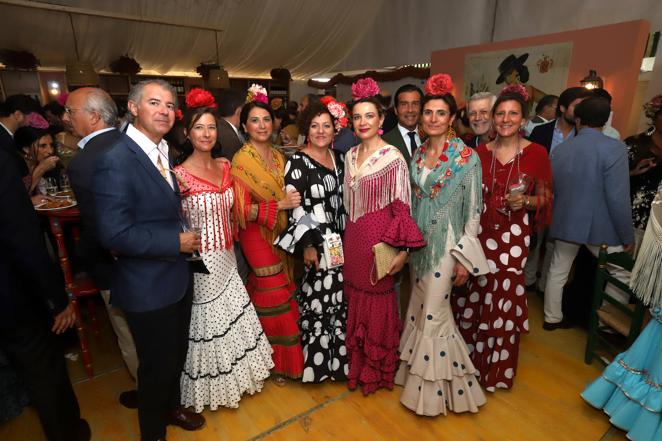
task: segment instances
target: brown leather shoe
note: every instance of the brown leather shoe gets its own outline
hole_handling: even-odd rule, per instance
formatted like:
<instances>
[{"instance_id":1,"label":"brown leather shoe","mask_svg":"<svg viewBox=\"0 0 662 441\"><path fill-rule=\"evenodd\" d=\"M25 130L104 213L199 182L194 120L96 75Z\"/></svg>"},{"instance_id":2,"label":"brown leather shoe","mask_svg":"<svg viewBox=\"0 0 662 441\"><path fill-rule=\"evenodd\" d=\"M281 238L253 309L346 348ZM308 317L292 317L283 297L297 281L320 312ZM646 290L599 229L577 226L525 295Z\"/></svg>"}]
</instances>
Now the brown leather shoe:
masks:
<instances>
[{"instance_id":1,"label":"brown leather shoe","mask_svg":"<svg viewBox=\"0 0 662 441\"><path fill-rule=\"evenodd\" d=\"M204 417L200 414L186 410L181 408L168 412L168 425L175 425L185 430L190 431L198 430L204 425L205 421Z\"/></svg>"},{"instance_id":2,"label":"brown leather shoe","mask_svg":"<svg viewBox=\"0 0 662 441\"><path fill-rule=\"evenodd\" d=\"M120 404L126 408L131 409L137 409L138 405L138 390L129 390L122 392L119 396L119 400Z\"/></svg>"}]
</instances>

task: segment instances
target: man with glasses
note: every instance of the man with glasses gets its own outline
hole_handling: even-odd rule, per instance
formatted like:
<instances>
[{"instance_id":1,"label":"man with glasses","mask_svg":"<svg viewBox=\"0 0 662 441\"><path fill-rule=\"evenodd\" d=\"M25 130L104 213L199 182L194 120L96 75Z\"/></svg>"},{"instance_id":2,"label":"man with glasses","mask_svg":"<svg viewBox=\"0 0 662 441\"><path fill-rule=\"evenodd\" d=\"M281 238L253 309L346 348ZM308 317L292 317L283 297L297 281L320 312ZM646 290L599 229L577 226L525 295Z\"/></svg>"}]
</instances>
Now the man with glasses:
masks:
<instances>
[{"instance_id":1,"label":"man with glasses","mask_svg":"<svg viewBox=\"0 0 662 441\"><path fill-rule=\"evenodd\" d=\"M94 171L99 157L111 147L120 137L120 133L115 127L117 120L117 106L108 93L101 89L88 87L75 90L67 98L63 121L71 127L75 135L81 139L77 145L81 150L71 161L68 168L68 175L80 209L82 227L80 240L77 247L77 254L80 259L81 265L92 277L105 303L110 321L118 340L118 345L125 363L132 377L136 380L138 363L134 342L124 315L119 308L110 304L110 290L114 261L110 253L101 246L94 228L94 201L92 190ZM128 408L137 408L137 390L123 391L119 398L121 404Z\"/></svg>"}]
</instances>

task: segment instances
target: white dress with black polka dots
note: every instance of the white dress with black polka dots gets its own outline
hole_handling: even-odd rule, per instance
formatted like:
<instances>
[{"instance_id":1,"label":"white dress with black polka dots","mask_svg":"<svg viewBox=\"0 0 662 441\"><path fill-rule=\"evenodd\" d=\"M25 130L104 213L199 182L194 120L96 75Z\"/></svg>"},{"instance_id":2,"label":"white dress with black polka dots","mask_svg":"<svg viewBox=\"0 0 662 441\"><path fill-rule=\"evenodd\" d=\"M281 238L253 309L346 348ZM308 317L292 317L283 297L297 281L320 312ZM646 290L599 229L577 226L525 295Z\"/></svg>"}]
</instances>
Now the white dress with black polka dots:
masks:
<instances>
[{"instance_id":1,"label":"white dress with black polka dots","mask_svg":"<svg viewBox=\"0 0 662 441\"><path fill-rule=\"evenodd\" d=\"M232 185L220 189L212 184L191 175L182 168L177 168L178 174L190 187L182 202L185 214L192 213L203 218L201 256L210 274L194 273L194 294L189 336L189 349L180 382L182 405L201 413L206 405L212 410L222 407L237 408L242 394L260 391L274 364L271 357L272 351L247 292L238 273L232 241L231 212L233 201Z\"/></svg>"}]
</instances>

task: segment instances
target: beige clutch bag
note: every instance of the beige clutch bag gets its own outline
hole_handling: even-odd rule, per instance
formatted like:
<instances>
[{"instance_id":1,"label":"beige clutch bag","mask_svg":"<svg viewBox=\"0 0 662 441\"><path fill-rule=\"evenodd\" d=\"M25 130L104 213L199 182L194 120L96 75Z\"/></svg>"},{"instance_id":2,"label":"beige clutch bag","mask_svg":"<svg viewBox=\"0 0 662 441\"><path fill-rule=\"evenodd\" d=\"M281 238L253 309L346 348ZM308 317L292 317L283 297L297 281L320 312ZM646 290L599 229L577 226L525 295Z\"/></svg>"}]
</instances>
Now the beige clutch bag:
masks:
<instances>
[{"instance_id":1,"label":"beige clutch bag","mask_svg":"<svg viewBox=\"0 0 662 441\"><path fill-rule=\"evenodd\" d=\"M393 261L399 252L399 250L385 243L381 242L373 246L374 260L372 269L370 275L370 281L373 286L377 284L379 280L385 277L392 264Z\"/></svg>"}]
</instances>

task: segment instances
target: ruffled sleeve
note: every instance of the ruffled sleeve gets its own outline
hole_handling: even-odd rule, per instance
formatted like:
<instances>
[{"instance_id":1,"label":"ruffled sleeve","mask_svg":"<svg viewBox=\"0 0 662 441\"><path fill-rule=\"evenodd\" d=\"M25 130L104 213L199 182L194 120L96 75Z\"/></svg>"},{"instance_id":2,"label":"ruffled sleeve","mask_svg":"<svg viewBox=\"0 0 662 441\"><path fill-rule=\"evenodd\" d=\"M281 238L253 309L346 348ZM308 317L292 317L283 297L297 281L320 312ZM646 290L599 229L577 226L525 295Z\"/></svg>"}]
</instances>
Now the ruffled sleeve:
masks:
<instances>
[{"instance_id":1,"label":"ruffled sleeve","mask_svg":"<svg viewBox=\"0 0 662 441\"><path fill-rule=\"evenodd\" d=\"M412 251L424 247L426 243L422 236L418 226L411 215L409 206L397 198L389 205L393 216L393 219L381 239L381 241L395 248L408 248Z\"/></svg>"},{"instance_id":2,"label":"ruffled sleeve","mask_svg":"<svg viewBox=\"0 0 662 441\"><path fill-rule=\"evenodd\" d=\"M323 242L322 234L319 228L325 218L325 213L316 213L312 208L306 199L309 186L308 174L309 170L309 166L303 155L295 154L289 159L285 169L285 181L286 187L293 187L302 195L302 205L292 211L289 219L288 226L273 244L290 253L295 253L310 245L320 248Z\"/></svg>"},{"instance_id":3,"label":"ruffled sleeve","mask_svg":"<svg viewBox=\"0 0 662 441\"><path fill-rule=\"evenodd\" d=\"M483 204L482 197L482 181L481 164L477 162L472 173L467 174L465 181L465 185L469 187L465 192L465 203L463 204L464 218L467 219L464 228L464 233L460 238L456 245L450 250L451 255L467 269L471 275L475 276L489 273L489 269L485 255L480 242L477 237L479 233L480 219Z\"/></svg>"}]
</instances>

